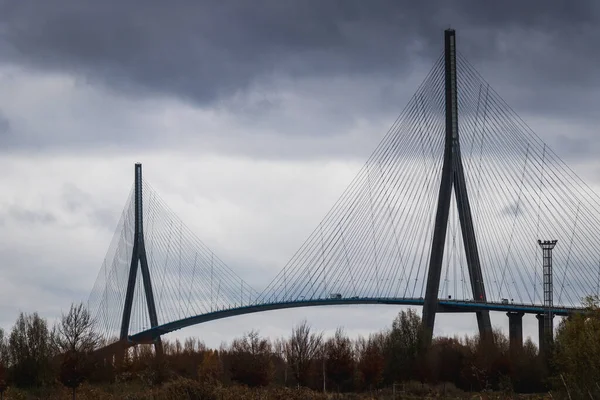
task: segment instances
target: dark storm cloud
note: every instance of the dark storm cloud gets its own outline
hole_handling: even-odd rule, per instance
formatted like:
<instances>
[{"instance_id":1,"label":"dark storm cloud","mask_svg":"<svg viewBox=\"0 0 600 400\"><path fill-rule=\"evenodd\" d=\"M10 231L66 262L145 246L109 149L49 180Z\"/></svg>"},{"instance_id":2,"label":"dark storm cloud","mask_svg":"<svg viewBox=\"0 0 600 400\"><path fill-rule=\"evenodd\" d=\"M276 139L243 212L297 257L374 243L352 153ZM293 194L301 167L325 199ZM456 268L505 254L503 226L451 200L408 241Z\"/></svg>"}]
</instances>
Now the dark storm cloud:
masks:
<instances>
[{"instance_id":1,"label":"dark storm cloud","mask_svg":"<svg viewBox=\"0 0 600 400\"><path fill-rule=\"evenodd\" d=\"M0 30L4 63L25 63L36 68L65 70L128 91L149 91L183 96L203 104L245 88L255 80L273 74L297 77L348 74L377 74L396 75L412 67L415 57L432 58L441 52L441 29L451 26L463 31L461 38L462 51L478 64L482 61L528 56L526 45L550 39L552 54L543 60L544 65L521 65L528 70L508 72L522 78L540 81L550 78L563 81L582 80L594 72L589 60L597 60L597 7L593 1L508 1L498 2L464 1L321 1L262 0L258 1L135 1L111 0L101 1L61 0L49 2L0 0ZM565 67L567 59L559 57L561 52L568 54L569 70Z\"/></svg>"}]
</instances>

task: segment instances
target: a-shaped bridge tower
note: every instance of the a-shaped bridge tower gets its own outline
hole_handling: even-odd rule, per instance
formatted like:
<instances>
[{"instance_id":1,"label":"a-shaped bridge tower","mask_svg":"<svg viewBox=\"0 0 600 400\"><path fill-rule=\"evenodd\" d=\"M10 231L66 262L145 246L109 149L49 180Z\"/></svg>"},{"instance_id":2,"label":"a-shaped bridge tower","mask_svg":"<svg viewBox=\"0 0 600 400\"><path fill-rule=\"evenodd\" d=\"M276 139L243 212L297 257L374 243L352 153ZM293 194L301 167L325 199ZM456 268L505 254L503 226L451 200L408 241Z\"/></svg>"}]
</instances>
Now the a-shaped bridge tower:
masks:
<instances>
[{"instance_id":1,"label":"a-shaped bridge tower","mask_svg":"<svg viewBox=\"0 0 600 400\"><path fill-rule=\"evenodd\" d=\"M445 143L443 164L431 251L423 312L423 320L425 340L427 346L432 338L439 294L440 283L452 193L453 186L455 195L471 287L475 301L485 303L487 300L474 228L460 148L458 116L458 97L456 55L456 38L454 30L445 30L444 68L445 74ZM490 336L492 330L489 311L479 309L476 313L479 330L482 337Z\"/></svg>"}]
</instances>

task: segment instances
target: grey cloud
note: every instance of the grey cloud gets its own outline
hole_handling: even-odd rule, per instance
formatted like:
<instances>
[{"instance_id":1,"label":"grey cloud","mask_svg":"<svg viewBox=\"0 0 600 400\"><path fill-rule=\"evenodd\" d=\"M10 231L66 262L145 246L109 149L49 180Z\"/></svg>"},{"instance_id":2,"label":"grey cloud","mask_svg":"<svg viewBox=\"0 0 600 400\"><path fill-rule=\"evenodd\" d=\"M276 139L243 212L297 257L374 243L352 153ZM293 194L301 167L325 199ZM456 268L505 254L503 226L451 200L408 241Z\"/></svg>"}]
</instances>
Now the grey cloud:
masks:
<instances>
[{"instance_id":1,"label":"grey cloud","mask_svg":"<svg viewBox=\"0 0 600 400\"><path fill-rule=\"evenodd\" d=\"M600 150L600 142L590 140L590 137L586 137L585 135L578 135L577 132L572 131L567 134L565 133L557 135L555 141L557 145L557 149L562 153L579 157L594 159ZM593 132L585 132L590 136L598 133L591 131ZM577 161L576 158L572 160L567 159L567 161Z\"/></svg>"},{"instance_id":2,"label":"grey cloud","mask_svg":"<svg viewBox=\"0 0 600 400\"><path fill-rule=\"evenodd\" d=\"M56 222L57 220L56 216L51 213L47 211L37 210L30 210L17 205L11 205L5 212L6 218L16 221L20 223L31 224L51 224Z\"/></svg>"},{"instance_id":3,"label":"grey cloud","mask_svg":"<svg viewBox=\"0 0 600 400\"><path fill-rule=\"evenodd\" d=\"M398 66L398 51L390 52L389 35L399 37L407 23L416 24L410 19L391 25L386 7L372 7L362 3L341 6L335 2L325 3L283 2L265 1L257 3L233 2L196 2L180 1L165 7L159 2L146 2L143 7L133 2L76 3L65 0L61 5L31 6L21 2L6 4L2 13L5 43L17 60L37 67L69 70L123 89L159 91L188 97L203 103L245 87L254 79L269 73L308 75L363 70L372 65ZM382 28L365 32L364 28L373 24L374 17Z\"/></svg>"},{"instance_id":4,"label":"grey cloud","mask_svg":"<svg viewBox=\"0 0 600 400\"><path fill-rule=\"evenodd\" d=\"M14 300L12 311L17 307L27 312L39 311L45 313L54 308L54 316L59 316L55 308L68 306L69 302L78 299L83 299L89 294L89 287L81 284L82 278L81 266L73 267L74 263L66 257L54 254L46 248L44 244L34 243L0 249L0 254L3 260L2 271L4 281L3 294ZM64 262L62 266L55 265L59 259ZM82 263L86 265L90 262L86 260ZM38 257L31 255L38 254Z\"/></svg>"},{"instance_id":5,"label":"grey cloud","mask_svg":"<svg viewBox=\"0 0 600 400\"><path fill-rule=\"evenodd\" d=\"M441 29L450 25L465 32L460 38L462 48L476 63L528 57L527 46L549 39L553 48L540 65L535 63L517 75L523 79L577 81L596 72L591 60L597 60L595 46L598 36L596 3L591 1L516 2L512 1L499 3L430 1L423 2L382 0L375 2L353 1L313 1L265 0L250 2L228 1L176 1L172 3L123 1L86 2L63 0L50 3L6 0L0 4L0 25L6 62L25 63L34 67L65 70L125 91L159 92L189 98L201 104L206 104L246 88L255 80L279 74L297 77L348 74L382 74L393 76L412 68L415 58L431 58L441 52Z\"/></svg>"},{"instance_id":6,"label":"grey cloud","mask_svg":"<svg viewBox=\"0 0 600 400\"><path fill-rule=\"evenodd\" d=\"M121 210L109 208L98 203L92 194L88 193L77 187L69 184L62 187L62 204L69 213L78 213L83 214L92 225L113 232L115 228L115 220L118 220L118 215Z\"/></svg>"},{"instance_id":7,"label":"grey cloud","mask_svg":"<svg viewBox=\"0 0 600 400\"><path fill-rule=\"evenodd\" d=\"M1 110L0 111L0 136L4 136L8 134L10 130L10 122L7 117L3 114Z\"/></svg>"},{"instance_id":8,"label":"grey cloud","mask_svg":"<svg viewBox=\"0 0 600 400\"><path fill-rule=\"evenodd\" d=\"M526 121L530 116L572 118L596 126L599 81L595 68L600 59L595 45L600 41L597 1L543 1L493 3L476 1L326 1L261 0L252 2L214 0L201 2L182 0L168 3L150 0L141 5L134 0L93 2L62 0L51 2L0 0L0 63L31 71L57 71L73 76L86 95L100 86L112 95L109 100L66 98L64 107L36 103L35 112L52 114L38 119L27 110L12 110L9 135L0 135L3 150L68 151L85 148L125 152L144 147L291 158L353 156L366 157L365 149L374 148L376 140L387 128L442 49L442 30L450 26L458 30L459 49ZM217 109L210 122L196 120L188 114L170 119L165 105L144 103L158 95L182 100L194 109ZM179 131L204 123L195 131Z\"/></svg>"}]
</instances>

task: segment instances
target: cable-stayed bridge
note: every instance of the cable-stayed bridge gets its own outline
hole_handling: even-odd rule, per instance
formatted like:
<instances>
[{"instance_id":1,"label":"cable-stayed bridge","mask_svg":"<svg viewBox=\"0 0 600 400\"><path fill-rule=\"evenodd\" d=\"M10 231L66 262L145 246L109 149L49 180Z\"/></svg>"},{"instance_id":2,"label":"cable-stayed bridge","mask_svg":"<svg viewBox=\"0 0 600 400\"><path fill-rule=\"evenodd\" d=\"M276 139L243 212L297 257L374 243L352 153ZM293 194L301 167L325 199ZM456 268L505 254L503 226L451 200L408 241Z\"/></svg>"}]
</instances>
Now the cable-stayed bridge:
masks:
<instances>
[{"instance_id":1,"label":"cable-stayed bridge","mask_svg":"<svg viewBox=\"0 0 600 400\"><path fill-rule=\"evenodd\" d=\"M522 344L522 319L524 312L538 315L542 348L551 337L553 316L581 311L584 297L600 294L600 250L596 238L600 237L600 199L512 110L456 48L454 30L446 30L444 50L396 121L343 194L281 271L261 290L255 290L230 268L185 226L142 175L141 165L136 163L134 184L87 305L111 349L143 343L154 343L159 351L161 335L198 323L249 313L297 307L348 304L386 304L422 306L426 340L430 341L437 312L475 312L482 337L491 333L490 310L508 313L511 344Z\"/></svg>"}]
</instances>

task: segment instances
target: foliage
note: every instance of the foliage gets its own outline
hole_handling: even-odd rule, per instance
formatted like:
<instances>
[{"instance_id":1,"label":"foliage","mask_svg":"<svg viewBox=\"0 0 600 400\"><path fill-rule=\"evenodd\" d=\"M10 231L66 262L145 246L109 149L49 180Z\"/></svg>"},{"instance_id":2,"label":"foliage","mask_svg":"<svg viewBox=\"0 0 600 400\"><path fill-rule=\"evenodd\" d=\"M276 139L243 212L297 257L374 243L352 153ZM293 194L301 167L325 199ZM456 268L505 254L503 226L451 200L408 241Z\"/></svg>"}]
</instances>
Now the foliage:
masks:
<instances>
[{"instance_id":1,"label":"foliage","mask_svg":"<svg viewBox=\"0 0 600 400\"><path fill-rule=\"evenodd\" d=\"M84 369L82 364L82 360L78 353L72 352L68 352L63 356L63 360L61 364L59 378L62 384L69 388L74 389L78 387L85 379Z\"/></svg>"},{"instance_id":2,"label":"foliage","mask_svg":"<svg viewBox=\"0 0 600 400\"><path fill-rule=\"evenodd\" d=\"M53 355L51 343L51 337L46 320L42 319L37 313L30 315L26 315L21 312L11 332L9 340L9 350L10 360L12 367L12 380L18 387L40 386L52 380L52 372L50 364L50 360Z\"/></svg>"},{"instance_id":3,"label":"foliage","mask_svg":"<svg viewBox=\"0 0 600 400\"><path fill-rule=\"evenodd\" d=\"M543 362L538 356L538 349L531 339L527 339L521 349L513 360L513 372L512 376L513 382L513 387L516 392L523 393L538 393L544 391L545 387L543 383L545 371Z\"/></svg>"},{"instance_id":4,"label":"foliage","mask_svg":"<svg viewBox=\"0 0 600 400\"><path fill-rule=\"evenodd\" d=\"M9 347L5 335L4 330L0 328L0 393L4 393L7 387L8 383L7 367L9 360Z\"/></svg>"},{"instance_id":5,"label":"foliage","mask_svg":"<svg viewBox=\"0 0 600 400\"><path fill-rule=\"evenodd\" d=\"M61 354L69 352L73 354L78 353L90 353L97 347L100 342L100 335L94 331L94 325L88 310L84 307L83 302L77 305L72 304L68 313L63 315L59 323L54 327L53 338L53 343L56 347L57 352Z\"/></svg>"},{"instance_id":6,"label":"foliage","mask_svg":"<svg viewBox=\"0 0 600 400\"><path fill-rule=\"evenodd\" d=\"M134 383L124 383L105 386L82 384L78 392L78 400L177 400L185 399L194 400L369 400L390 400L394 398L391 389L370 393L332 394L325 394L304 388L268 387L251 388L243 386L227 386L204 384L191 379L178 378L159 386L152 388ZM451 385L423 385L418 382L410 382L397 388L396 399L449 398L458 400L480 398L478 394L468 394L456 389ZM9 389L6 394L5 399L16 400L42 399L47 400L63 400L70 397L69 390L59 385L42 390L29 390ZM505 395L501 393L481 393L481 399L507 399ZM538 396L519 396L520 399L532 399L551 398Z\"/></svg>"},{"instance_id":7,"label":"foliage","mask_svg":"<svg viewBox=\"0 0 600 400\"><path fill-rule=\"evenodd\" d=\"M273 374L271 358L271 343L266 339L261 339L257 331L251 331L239 339L235 339L232 344L229 354L230 358L230 367L231 376L233 380L247 385L251 387L261 386L265 386L269 384Z\"/></svg>"},{"instance_id":8,"label":"foliage","mask_svg":"<svg viewBox=\"0 0 600 400\"><path fill-rule=\"evenodd\" d=\"M206 350L206 346L200 341L194 338L187 338L183 344L178 340L172 343L167 342L163 343L163 346L165 354L169 355L170 367L173 372L179 376L193 379L197 377L198 371L203 355ZM150 347L146 348L148 352L147 356L152 357L153 355Z\"/></svg>"},{"instance_id":9,"label":"foliage","mask_svg":"<svg viewBox=\"0 0 600 400\"><path fill-rule=\"evenodd\" d=\"M286 356L288 364L292 370L295 378L299 385L304 386L308 386L310 374L310 370L314 361L319 354L323 339L323 333L313 333L307 322L304 321L300 324L293 328L292 335L286 346Z\"/></svg>"},{"instance_id":10,"label":"foliage","mask_svg":"<svg viewBox=\"0 0 600 400\"><path fill-rule=\"evenodd\" d=\"M420 378L417 373L418 371L417 364L421 340L421 319L413 308L406 311L402 310L393 321L392 328L387 337L384 353L386 357L386 364L385 375L388 383L392 383L396 381L403 381Z\"/></svg>"},{"instance_id":11,"label":"foliage","mask_svg":"<svg viewBox=\"0 0 600 400\"><path fill-rule=\"evenodd\" d=\"M73 305L50 333L45 320L36 314L19 316L7 340L0 329L0 380L7 382L6 398L66 398L77 389L79 399L163 399L186 398L195 399L296 398L390 398L392 386L406 394L434 397L462 391L500 391L511 397L513 391L531 393L545 390L549 372L535 345L528 339L520 351L510 353L508 339L496 330L492 341L483 342L477 336L461 338L436 338L426 353L420 348L421 320L414 310L400 312L388 330L353 340L339 327L333 336L324 340L323 334L314 332L305 321L293 328L290 337L276 340L273 345L253 330L227 345L223 344L219 351L207 349L202 342L194 338L164 342L164 354L158 358L150 344L131 347L121 361L89 358L90 350L99 344L86 310L80 305ZM600 374L600 313L597 299L589 299L589 314L568 318L560 324L556 338L555 375L550 377L557 390L568 387L574 398L600 396L600 389L594 382ZM346 392L370 392L363 397L358 394L339 394ZM324 389L330 394L320 394Z\"/></svg>"},{"instance_id":12,"label":"foliage","mask_svg":"<svg viewBox=\"0 0 600 400\"><path fill-rule=\"evenodd\" d=\"M379 387L383 379L383 375L385 364L385 358L384 353L386 336L382 333L372 335L367 339L359 338L356 345L357 365L357 387L364 390L367 389L371 390Z\"/></svg>"},{"instance_id":13,"label":"foliage","mask_svg":"<svg viewBox=\"0 0 600 400\"><path fill-rule=\"evenodd\" d=\"M338 328L333 337L326 341L325 346L325 353L326 375L331 388L332 384L336 391L351 391L353 388L353 379L355 367L355 360L353 350L352 342L345 334L342 328Z\"/></svg>"},{"instance_id":14,"label":"foliage","mask_svg":"<svg viewBox=\"0 0 600 400\"><path fill-rule=\"evenodd\" d=\"M202 361L198 369L198 378L200 382L209 383L219 382L217 381L221 378L222 372L222 367L219 358L218 351L208 350L203 353Z\"/></svg>"},{"instance_id":15,"label":"foliage","mask_svg":"<svg viewBox=\"0 0 600 400\"><path fill-rule=\"evenodd\" d=\"M71 304L68 314L63 314L59 322L55 325L51 336L52 344L56 353L60 355L61 361L59 369L59 379L61 383L73 391L73 398L75 398L75 390L90 374L91 353L97 348L101 341L100 336L94 329L94 324L88 311L84 306L82 302L78 304Z\"/></svg>"},{"instance_id":16,"label":"foliage","mask_svg":"<svg viewBox=\"0 0 600 400\"><path fill-rule=\"evenodd\" d=\"M587 299L589 313L571 316L560 323L556 333L554 361L558 375L562 374L563 378L556 376L553 383L559 388L565 387L561 380L565 379L566 384L571 387L571 390L583 396L588 396L588 392L600 395L600 389L597 382L600 375L600 311L597 297L591 297Z\"/></svg>"},{"instance_id":17,"label":"foliage","mask_svg":"<svg viewBox=\"0 0 600 400\"><path fill-rule=\"evenodd\" d=\"M10 354L9 353L9 347L8 338L6 337L5 332L1 327L0 330L0 364L4 365L4 366L8 365L9 361Z\"/></svg>"},{"instance_id":18,"label":"foliage","mask_svg":"<svg viewBox=\"0 0 600 400\"><path fill-rule=\"evenodd\" d=\"M462 372L468 355L468 351L462 343L456 338L450 338L443 337L439 338L435 338L426 356L426 361L429 373L427 377L430 382L452 382L459 386L462 382Z\"/></svg>"},{"instance_id":19,"label":"foliage","mask_svg":"<svg viewBox=\"0 0 600 400\"><path fill-rule=\"evenodd\" d=\"M5 392L6 389L8 385L7 380L7 373L6 368L2 362L0 362L0 395Z\"/></svg>"}]
</instances>

